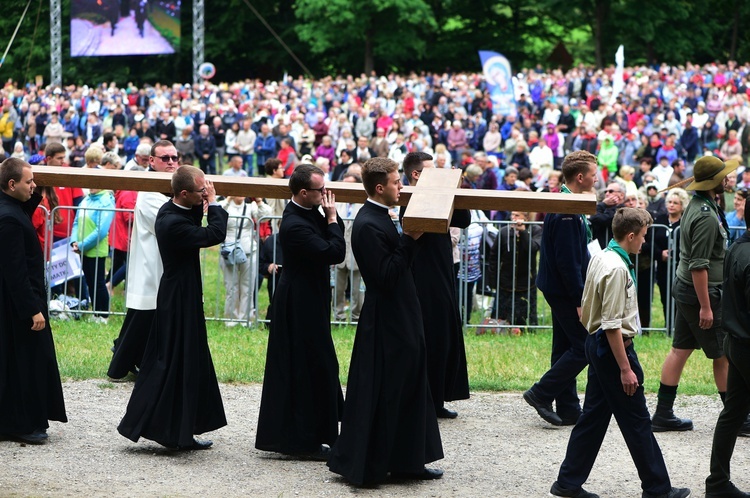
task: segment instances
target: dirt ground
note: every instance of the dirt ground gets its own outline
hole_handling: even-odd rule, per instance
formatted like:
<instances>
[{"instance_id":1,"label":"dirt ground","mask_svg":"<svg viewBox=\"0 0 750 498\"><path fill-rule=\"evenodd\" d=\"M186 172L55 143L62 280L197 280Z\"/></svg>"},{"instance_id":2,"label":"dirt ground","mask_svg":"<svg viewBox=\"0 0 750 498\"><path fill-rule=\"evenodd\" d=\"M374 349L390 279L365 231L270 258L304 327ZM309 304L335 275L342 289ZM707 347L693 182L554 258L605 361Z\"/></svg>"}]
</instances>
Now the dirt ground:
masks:
<instances>
[{"instance_id":1,"label":"dirt ground","mask_svg":"<svg viewBox=\"0 0 750 498\"><path fill-rule=\"evenodd\" d=\"M26 446L10 441L0 441L0 496L174 496L228 497L249 496L301 497L326 496L444 496L471 497L546 497L565 453L570 428L555 428L543 422L518 394L473 393L470 400L452 403L451 407L459 411L459 419L440 421L445 459L431 465L445 470L442 480L423 482L387 482L374 489L353 488L319 462L299 461L253 449L261 385L221 385L229 425L204 437L215 441L210 451L174 453L144 439L135 445L115 432L132 389L132 383L112 384L103 380L64 383L69 424L53 423L49 430L49 442L42 446ZM714 427L720 408L719 397L677 397L677 415L694 419L694 432L657 434L674 485L692 487L694 497L703 496ZM614 419L586 488L607 498L640 497L640 481ZM742 489L750 491L750 439L739 438L732 466L733 481ZM652 411L656 398L649 397Z\"/></svg>"}]
</instances>

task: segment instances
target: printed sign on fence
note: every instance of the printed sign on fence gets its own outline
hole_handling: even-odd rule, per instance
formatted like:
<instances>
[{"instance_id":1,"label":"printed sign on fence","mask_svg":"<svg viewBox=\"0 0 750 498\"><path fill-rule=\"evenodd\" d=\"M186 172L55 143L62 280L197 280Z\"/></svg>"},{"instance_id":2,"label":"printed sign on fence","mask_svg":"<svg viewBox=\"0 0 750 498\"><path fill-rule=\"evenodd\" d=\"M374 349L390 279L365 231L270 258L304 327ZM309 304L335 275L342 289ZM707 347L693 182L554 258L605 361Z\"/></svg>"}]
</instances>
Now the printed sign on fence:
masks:
<instances>
[{"instance_id":1,"label":"printed sign on fence","mask_svg":"<svg viewBox=\"0 0 750 498\"><path fill-rule=\"evenodd\" d=\"M52 247L50 263L48 269L48 277L49 285L53 287L73 278L79 277L83 275L81 264L80 257L77 253L73 252L69 245L71 239L65 238L54 243Z\"/></svg>"}]
</instances>

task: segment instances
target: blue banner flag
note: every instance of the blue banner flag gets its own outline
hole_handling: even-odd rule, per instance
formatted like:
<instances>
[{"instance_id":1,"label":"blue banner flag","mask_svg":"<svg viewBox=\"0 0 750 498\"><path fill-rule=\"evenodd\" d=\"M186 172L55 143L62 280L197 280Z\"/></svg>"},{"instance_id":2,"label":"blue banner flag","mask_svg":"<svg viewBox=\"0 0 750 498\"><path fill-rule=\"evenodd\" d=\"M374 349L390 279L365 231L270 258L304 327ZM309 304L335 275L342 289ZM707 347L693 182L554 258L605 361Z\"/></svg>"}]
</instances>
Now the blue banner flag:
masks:
<instances>
[{"instance_id":1,"label":"blue banner flag","mask_svg":"<svg viewBox=\"0 0 750 498\"><path fill-rule=\"evenodd\" d=\"M490 51L479 51L480 60L483 68L483 71L492 103L494 114L506 116L511 115L516 115L517 111L512 76L510 64L506 57L498 53Z\"/></svg>"}]
</instances>

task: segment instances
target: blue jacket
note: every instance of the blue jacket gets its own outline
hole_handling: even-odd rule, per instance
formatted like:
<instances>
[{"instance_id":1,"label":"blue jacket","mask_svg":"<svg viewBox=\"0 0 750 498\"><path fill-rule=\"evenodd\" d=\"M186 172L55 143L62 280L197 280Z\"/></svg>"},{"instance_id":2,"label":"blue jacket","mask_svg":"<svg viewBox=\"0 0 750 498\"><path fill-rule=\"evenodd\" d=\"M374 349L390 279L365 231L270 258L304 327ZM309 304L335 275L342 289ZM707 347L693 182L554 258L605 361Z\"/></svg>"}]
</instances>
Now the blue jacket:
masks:
<instances>
[{"instance_id":1,"label":"blue jacket","mask_svg":"<svg viewBox=\"0 0 750 498\"><path fill-rule=\"evenodd\" d=\"M581 215L567 214L555 214L549 213L545 217L542 235L539 269L537 276L537 287L546 295L552 295L564 299L568 299L578 307L581 303L586 273L590 257L588 250L586 230Z\"/></svg>"},{"instance_id":2,"label":"blue jacket","mask_svg":"<svg viewBox=\"0 0 750 498\"><path fill-rule=\"evenodd\" d=\"M269 135L265 137L259 134L256 139L254 148L256 153L263 158L267 159L272 156L276 155L276 141L272 134L269 133ZM260 164L260 158L259 161Z\"/></svg>"}]
</instances>

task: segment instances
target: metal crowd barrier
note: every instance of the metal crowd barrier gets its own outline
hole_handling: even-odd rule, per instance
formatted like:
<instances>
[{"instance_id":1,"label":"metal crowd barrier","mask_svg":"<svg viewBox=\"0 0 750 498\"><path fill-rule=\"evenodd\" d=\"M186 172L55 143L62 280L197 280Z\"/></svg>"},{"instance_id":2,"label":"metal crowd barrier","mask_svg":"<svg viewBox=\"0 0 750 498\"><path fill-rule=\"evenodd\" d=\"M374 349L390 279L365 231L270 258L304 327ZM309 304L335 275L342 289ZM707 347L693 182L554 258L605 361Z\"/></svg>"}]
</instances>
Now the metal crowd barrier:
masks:
<instances>
[{"instance_id":1,"label":"metal crowd barrier","mask_svg":"<svg viewBox=\"0 0 750 498\"><path fill-rule=\"evenodd\" d=\"M517 333L551 328L552 319L550 311L532 276L531 267L538 268L539 250L522 252L515 236L505 238L491 235L513 230L514 221L479 221L462 230L458 244L460 257L457 266L457 293L464 331L476 333ZM649 303L648 310L640 309L645 332L659 331L671 335L671 325L674 321L674 304L671 295L677 260L674 256L679 238L679 228L672 230L666 225L653 225L644 247L647 251L636 258L635 263L638 273L638 287L646 286L641 297ZM275 223L281 217L267 216L254 221L246 215L243 230L248 230L258 250L250 258L252 268L248 275L252 298L248 304L247 317L243 320L225 316L224 308L227 299L219 247L201 250L205 316L209 321L239 322L247 326L267 324L266 307L274 290L274 279L260 278L259 258L263 242L258 227L265 222ZM52 260L47 262L48 276L56 275L56 286L48 278L48 299L52 302L64 294L71 303L80 302L77 309L55 309L53 315L81 317L94 314L96 295L86 291L85 279L75 273L77 267L70 262L77 257L67 242L52 246L54 214L59 210L77 211L82 208L61 206L46 214L45 252L54 254ZM351 289L357 287L364 299L364 282L357 278L359 273L330 267L330 281L332 301L331 322L336 325L350 325L356 323ZM667 276L658 282L655 258L662 256L656 253L654 241L658 235L666 235L669 256L664 267ZM665 300L664 323L654 323L654 297L657 289ZM111 298L106 314L125 315L124 299L117 299L115 307ZM269 239L271 260L276 261L281 247L275 237ZM543 230L543 222L525 222L526 230ZM504 284L501 272L509 267L512 272L509 286ZM497 246L493 256L492 245L503 243L507 244L503 251ZM109 209L105 211L133 213L131 209ZM479 264L479 272L471 275L470 266ZM494 278L490 278L490 267L498 268ZM350 262L349 269L355 263L349 251ZM353 218L344 218L345 224L353 222ZM646 257L652 262L640 265ZM729 227L740 231L744 227ZM467 313L472 306L475 313ZM132 223L127 230L132 232ZM111 263L106 266L111 272ZM127 291L127 278L124 283Z\"/></svg>"}]
</instances>

